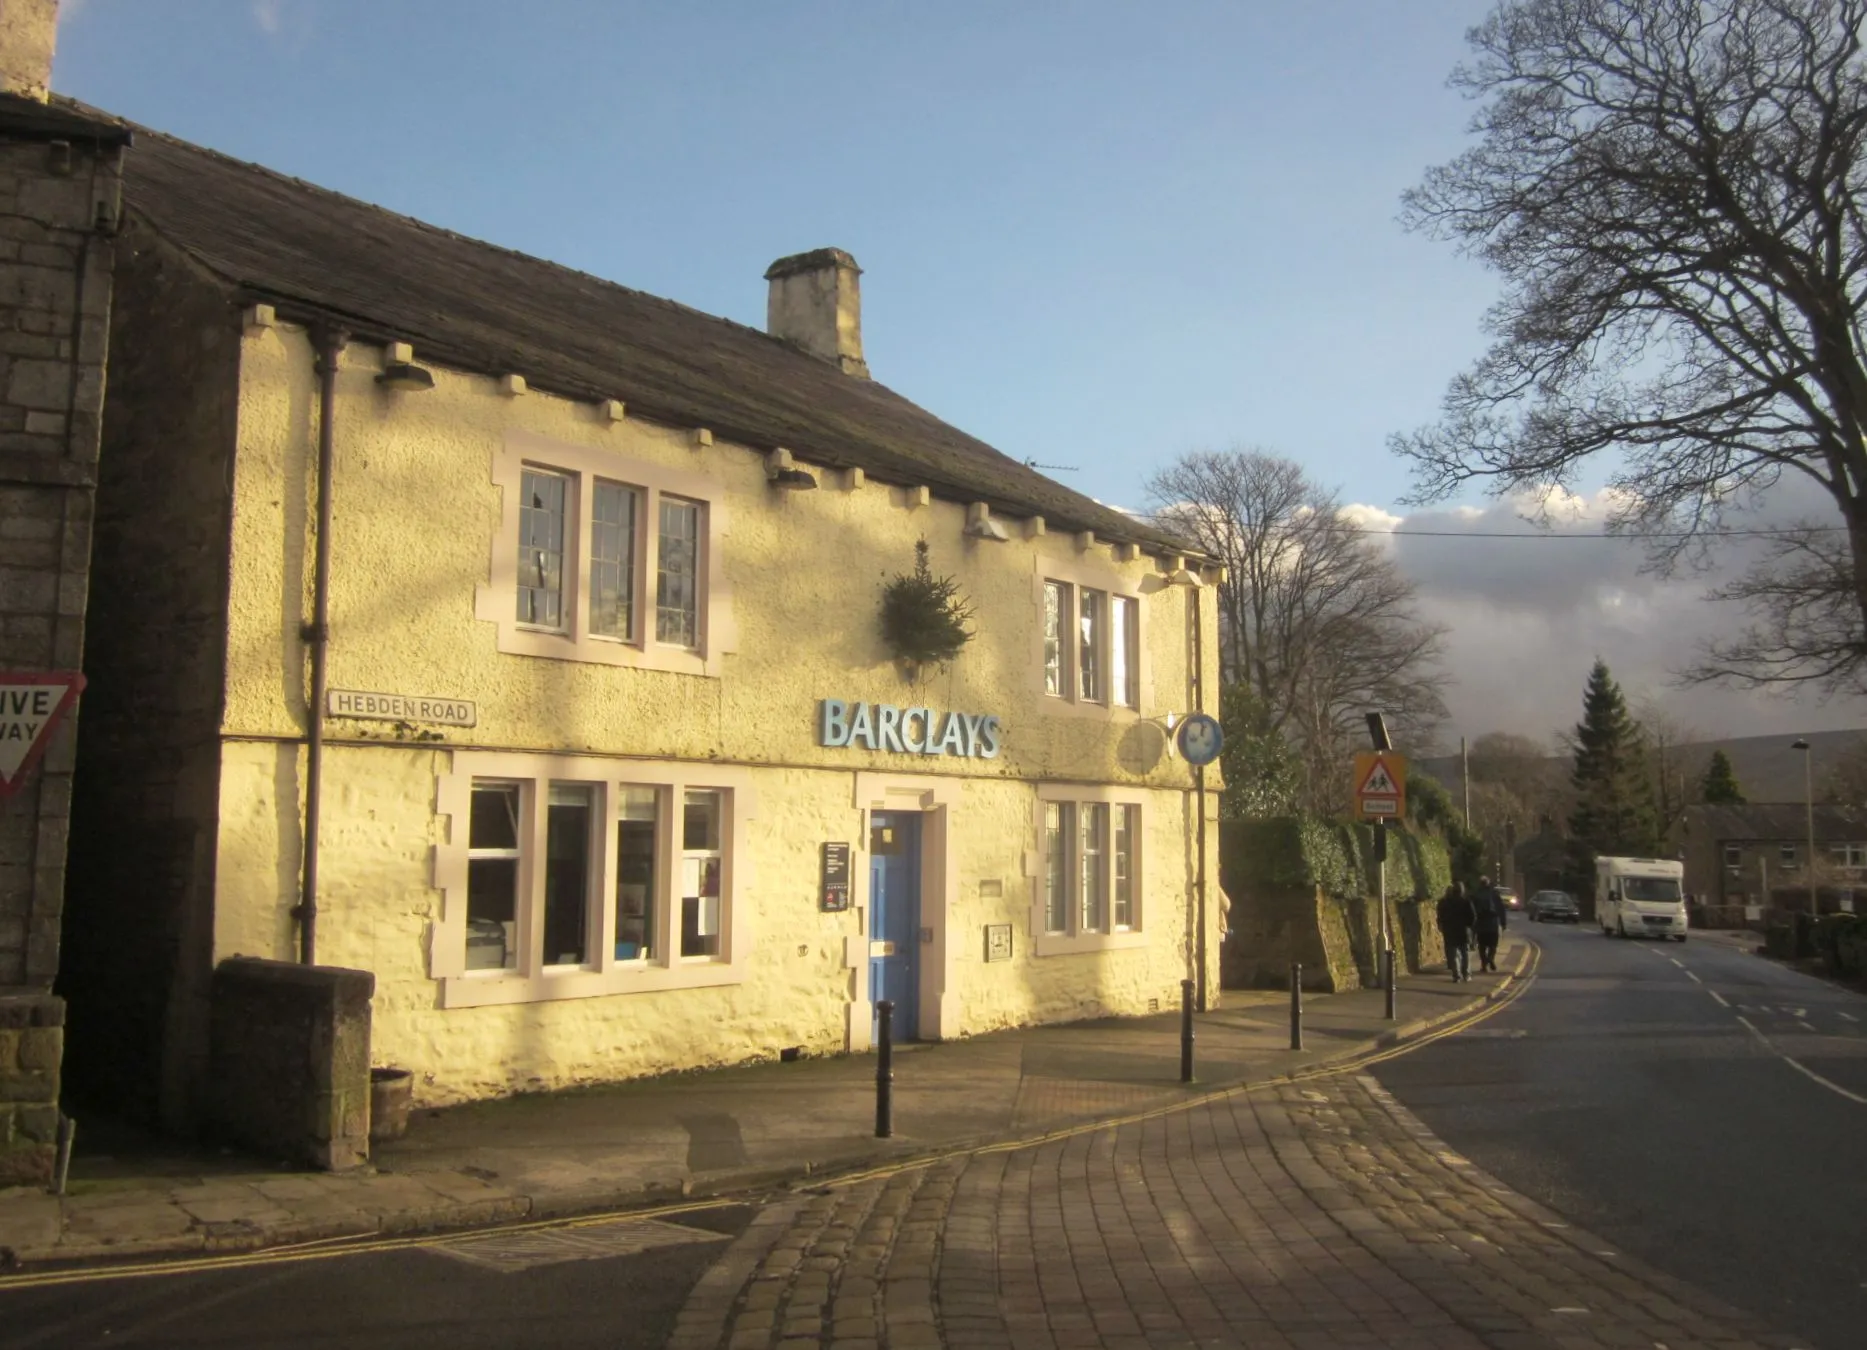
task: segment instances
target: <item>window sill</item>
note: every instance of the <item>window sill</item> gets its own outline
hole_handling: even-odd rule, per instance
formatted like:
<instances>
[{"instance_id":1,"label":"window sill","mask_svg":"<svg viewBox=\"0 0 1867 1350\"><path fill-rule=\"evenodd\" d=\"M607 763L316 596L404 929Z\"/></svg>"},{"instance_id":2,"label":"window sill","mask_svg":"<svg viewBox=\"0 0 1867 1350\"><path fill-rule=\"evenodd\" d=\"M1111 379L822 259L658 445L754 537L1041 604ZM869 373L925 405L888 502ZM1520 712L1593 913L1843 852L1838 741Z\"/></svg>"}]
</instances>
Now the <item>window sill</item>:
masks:
<instances>
[{"instance_id":1,"label":"window sill","mask_svg":"<svg viewBox=\"0 0 1867 1350\"><path fill-rule=\"evenodd\" d=\"M552 967L531 977L494 971L440 977L442 1007L448 1009L530 1003L657 992L738 984L745 980L744 968L722 962L688 958L672 966L624 966L605 971L571 967Z\"/></svg>"},{"instance_id":2,"label":"window sill","mask_svg":"<svg viewBox=\"0 0 1867 1350\"><path fill-rule=\"evenodd\" d=\"M1147 946L1147 934L1139 930L1128 930L1118 932L1069 935L1063 934L1040 934L1033 940L1033 955L1038 958L1084 954L1140 948Z\"/></svg>"}]
</instances>

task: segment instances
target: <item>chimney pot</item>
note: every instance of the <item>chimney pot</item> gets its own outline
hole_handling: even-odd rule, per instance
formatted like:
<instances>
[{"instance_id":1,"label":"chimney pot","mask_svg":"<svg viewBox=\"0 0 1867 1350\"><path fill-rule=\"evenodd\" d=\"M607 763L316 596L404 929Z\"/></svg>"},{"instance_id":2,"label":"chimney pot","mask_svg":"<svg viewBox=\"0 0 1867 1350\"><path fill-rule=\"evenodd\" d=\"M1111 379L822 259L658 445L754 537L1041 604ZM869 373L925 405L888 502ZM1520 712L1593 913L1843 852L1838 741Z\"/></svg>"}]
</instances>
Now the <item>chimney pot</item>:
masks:
<instances>
[{"instance_id":1,"label":"chimney pot","mask_svg":"<svg viewBox=\"0 0 1867 1350\"><path fill-rule=\"evenodd\" d=\"M851 254L837 248L823 248L778 259L764 273L769 283L767 333L786 341L858 378L870 378L863 354L860 314L859 268Z\"/></svg>"},{"instance_id":2,"label":"chimney pot","mask_svg":"<svg viewBox=\"0 0 1867 1350\"><path fill-rule=\"evenodd\" d=\"M0 0L0 92L47 102L57 34L58 0Z\"/></svg>"}]
</instances>

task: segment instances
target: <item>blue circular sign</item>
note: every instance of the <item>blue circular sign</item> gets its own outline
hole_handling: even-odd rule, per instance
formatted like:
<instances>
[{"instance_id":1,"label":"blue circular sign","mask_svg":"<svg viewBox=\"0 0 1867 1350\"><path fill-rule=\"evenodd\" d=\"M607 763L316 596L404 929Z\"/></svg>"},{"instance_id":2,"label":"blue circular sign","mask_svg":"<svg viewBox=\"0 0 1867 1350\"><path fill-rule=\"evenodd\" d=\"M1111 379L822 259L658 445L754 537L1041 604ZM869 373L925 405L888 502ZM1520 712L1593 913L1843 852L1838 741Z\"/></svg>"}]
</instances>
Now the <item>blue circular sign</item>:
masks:
<instances>
[{"instance_id":1,"label":"blue circular sign","mask_svg":"<svg viewBox=\"0 0 1867 1350\"><path fill-rule=\"evenodd\" d=\"M1212 763L1219 758L1223 748L1224 738L1221 725L1215 718L1203 713L1192 713L1182 722L1177 732L1177 742L1181 755L1190 765L1201 766Z\"/></svg>"}]
</instances>

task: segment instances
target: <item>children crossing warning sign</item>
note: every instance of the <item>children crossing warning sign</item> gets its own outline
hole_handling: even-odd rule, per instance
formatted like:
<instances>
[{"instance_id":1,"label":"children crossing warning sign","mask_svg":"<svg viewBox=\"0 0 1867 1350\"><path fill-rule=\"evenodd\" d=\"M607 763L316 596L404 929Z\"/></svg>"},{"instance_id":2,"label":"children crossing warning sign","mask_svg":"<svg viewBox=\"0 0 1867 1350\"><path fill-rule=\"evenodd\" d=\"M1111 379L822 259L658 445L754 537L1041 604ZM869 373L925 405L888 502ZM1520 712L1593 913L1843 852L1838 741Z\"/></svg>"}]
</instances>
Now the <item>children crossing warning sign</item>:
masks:
<instances>
[{"instance_id":1,"label":"children crossing warning sign","mask_svg":"<svg viewBox=\"0 0 1867 1350\"><path fill-rule=\"evenodd\" d=\"M84 677L78 672L30 672L0 671L0 796L10 795L24 782L84 686Z\"/></svg>"},{"instance_id":2,"label":"children crossing warning sign","mask_svg":"<svg viewBox=\"0 0 1867 1350\"><path fill-rule=\"evenodd\" d=\"M1355 813L1359 819L1398 819L1404 815L1405 797L1406 761L1404 757L1391 751L1357 753L1355 757L1353 777L1353 793Z\"/></svg>"}]
</instances>

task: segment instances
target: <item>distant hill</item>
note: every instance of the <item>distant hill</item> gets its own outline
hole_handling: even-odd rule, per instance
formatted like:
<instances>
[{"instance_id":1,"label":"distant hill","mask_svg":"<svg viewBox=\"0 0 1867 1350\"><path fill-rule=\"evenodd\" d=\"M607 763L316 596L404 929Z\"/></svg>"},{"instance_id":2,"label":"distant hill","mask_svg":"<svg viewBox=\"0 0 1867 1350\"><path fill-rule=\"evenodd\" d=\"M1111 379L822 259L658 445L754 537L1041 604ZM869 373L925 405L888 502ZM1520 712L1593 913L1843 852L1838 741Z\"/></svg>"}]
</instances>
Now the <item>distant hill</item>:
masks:
<instances>
[{"instance_id":1,"label":"distant hill","mask_svg":"<svg viewBox=\"0 0 1867 1350\"><path fill-rule=\"evenodd\" d=\"M1805 796L1804 753L1790 748L1795 736L1777 735L1705 741L1668 748L1667 759L1669 774L1684 776L1689 794L1703 776L1713 752L1722 748L1731 760L1740 789L1751 803L1801 802ZM1811 733L1809 737L1813 758L1812 769L1817 795L1828 769L1845 753L1867 743L1867 729ZM1457 798L1461 785L1459 756L1455 754L1412 760L1409 771L1426 773L1442 783ZM1566 764L1566 755L1551 758Z\"/></svg>"}]
</instances>

